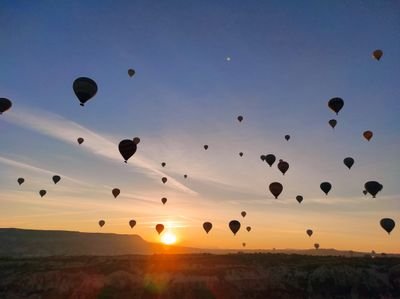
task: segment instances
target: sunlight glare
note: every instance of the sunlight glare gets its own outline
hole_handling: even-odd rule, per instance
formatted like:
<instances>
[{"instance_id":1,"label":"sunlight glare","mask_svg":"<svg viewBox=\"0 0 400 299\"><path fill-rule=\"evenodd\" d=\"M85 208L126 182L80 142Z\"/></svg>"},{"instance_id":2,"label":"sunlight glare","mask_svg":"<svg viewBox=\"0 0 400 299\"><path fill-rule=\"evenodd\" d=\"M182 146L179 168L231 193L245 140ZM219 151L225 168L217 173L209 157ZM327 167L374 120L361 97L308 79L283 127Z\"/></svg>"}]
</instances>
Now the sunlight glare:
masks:
<instances>
[{"instance_id":1,"label":"sunlight glare","mask_svg":"<svg viewBox=\"0 0 400 299\"><path fill-rule=\"evenodd\" d=\"M177 238L176 237L173 233L169 232L167 232L163 234L161 238L161 242L167 245L170 245L175 243Z\"/></svg>"}]
</instances>

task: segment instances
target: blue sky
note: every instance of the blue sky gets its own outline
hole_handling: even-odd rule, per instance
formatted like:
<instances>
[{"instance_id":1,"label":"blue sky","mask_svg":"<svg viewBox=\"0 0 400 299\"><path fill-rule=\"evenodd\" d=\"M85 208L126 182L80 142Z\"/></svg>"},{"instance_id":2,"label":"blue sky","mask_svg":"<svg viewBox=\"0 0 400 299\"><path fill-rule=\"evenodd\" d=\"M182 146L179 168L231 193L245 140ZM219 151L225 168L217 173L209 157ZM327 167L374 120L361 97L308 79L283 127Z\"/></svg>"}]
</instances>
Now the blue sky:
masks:
<instances>
[{"instance_id":1,"label":"blue sky","mask_svg":"<svg viewBox=\"0 0 400 299\"><path fill-rule=\"evenodd\" d=\"M244 240L250 248L312 247L312 243L305 236L305 229L313 228L322 247L396 251L400 248L398 229L389 238L379 226L379 220L387 216L399 221L400 129L399 112L400 28L399 3L395 1L217 1L190 2L186 1L37 1L2 1L0 5L0 31L1 49L0 96L13 100L13 108L0 117L2 140L0 147L0 226L98 231L97 220L103 217L107 222L105 232L132 233L126 222L133 217L139 221L136 232L149 240L157 240L153 224L168 222L184 245L208 247L239 247ZM80 75L95 79L99 87L97 95L82 109L73 92L71 82ZM119 140L137 136L142 139L137 152L128 165L123 164L117 149ZM242 210L249 212L242 224L253 226L253 232L233 238L227 228L228 220L239 218ZM273 153L291 164L284 178L277 169L262 163L258 156ZM338 95L346 101L334 132L327 123L335 115L327 107L328 100ZM361 193L366 180L379 180L384 187L377 200L365 199ZM271 181L281 181L285 188L279 200L273 200L267 188ZM204 236L200 226L204 220L215 223L214 235ZM333 188L327 199L319 189L321 181L331 181ZM351 155L356 161L350 173L341 161ZM370 56L377 47L384 50L383 58L378 62ZM50 184L51 173L60 174L64 179L56 186ZM375 135L369 143L364 140L361 133L371 129ZM115 201L110 194L113 187L121 188L121 196ZM27 178L23 188L17 186L15 179L20 176ZM49 194L41 200L36 192L44 187ZM76 145L76 138L82 136L87 141L81 146ZM170 199L166 206L161 206L160 199L163 195ZM294 199L299 193L305 198L300 206ZM130 67L137 71L132 79L126 74ZM168 175L169 183L162 186L160 178ZM288 143L282 138L286 134L293 136ZM238 115L245 116L242 124L236 121ZM209 145L209 151L202 150L204 143ZM159 166L164 160L167 168Z\"/></svg>"}]
</instances>

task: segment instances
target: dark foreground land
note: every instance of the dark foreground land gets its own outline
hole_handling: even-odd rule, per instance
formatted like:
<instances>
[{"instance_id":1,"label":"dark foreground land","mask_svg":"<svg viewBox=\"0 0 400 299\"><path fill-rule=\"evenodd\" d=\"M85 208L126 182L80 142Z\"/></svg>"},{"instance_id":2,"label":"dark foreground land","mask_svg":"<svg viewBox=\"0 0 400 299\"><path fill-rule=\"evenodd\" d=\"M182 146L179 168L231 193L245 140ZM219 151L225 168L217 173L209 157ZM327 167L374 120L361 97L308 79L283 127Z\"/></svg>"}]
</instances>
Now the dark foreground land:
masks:
<instances>
[{"instance_id":1,"label":"dark foreground land","mask_svg":"<svg viewBox=\"0 0 400 299\"><path fill-rule=\"evenodd\" d=\"M233 299L238 298L292 298L400 298L400 259L392 257L373 258L369 257L334 257L275 254L237 254L221 255L194 254L190 255L161 255L105 257L61 257L0 259L0 298L159 298L177 299L184 298L196 298L200 299L215 298Z\"/></svg>"}]
</instances>

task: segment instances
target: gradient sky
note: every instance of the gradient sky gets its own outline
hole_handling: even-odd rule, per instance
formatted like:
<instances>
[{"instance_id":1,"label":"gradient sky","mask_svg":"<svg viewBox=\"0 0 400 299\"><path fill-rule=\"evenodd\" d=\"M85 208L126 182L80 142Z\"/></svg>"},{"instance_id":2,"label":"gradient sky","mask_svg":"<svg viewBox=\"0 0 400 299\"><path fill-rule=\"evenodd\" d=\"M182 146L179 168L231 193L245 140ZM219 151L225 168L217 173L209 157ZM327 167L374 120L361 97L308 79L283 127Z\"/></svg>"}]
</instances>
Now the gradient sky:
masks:
<instances>
[{"instance_id":1,"label":"gradient sky","mask_svg":"<svg viewBox=\"0 0 400 299\"><path fill-rule=\"evenodd\" d=\"M0 117L0 227L75 230L93 232L135 233L150 241L160 240L154 228L156 223L163 223L178 236L180 245L213 248L240 248L243 241L249 249L292 248L311 248L316 241L324 248L400 252L400 227L396 227L389 237L379 224L381 217L393 218L400 225L400 83L400 5L398 1L231 1L44 1L0 1L0 96L13 100L13 108ZM100 87L97 95L82 109L72 90L72 82L79 76L92 77ZM118 151L119 140L136 136L142 138L135 156L125 165ZM283 177L275 165L271 168L260 160L260 155L272 153L290 163L290 170ZM327 106L328 99L338 96L346 101L333 131L326 122L336 116ZM362 195L363 185L369 180L378 180L384 187L375 200ZM282 182L285 190L276 201L267 189L272 181ZM242 230L234 238L227 225L232 218L242 221ZM333 188L327 198L318 187L322 181L331 181ZM203 221L211 221L215 226L208 236L202 229ZM384 55L379 62L371 58L372 50L383 49ZM348 155L356 160L350 172L342 162ZM361 136L364 130L372 130L375 136L369 143ZM62 181L55 186L51 180L53 174L62 175ZM117 200L112 197L111 191L115 186L122 190ZM132 217L138 224L132 231L127 224ZM38 196L39 189L47 189L48 193L43 199ZM126 74L130 67L137 71L132 79ZM309 239L304 231L310 227L315 234ZM101 230L96 223L103 218L107 223ZM170 179L165 186L160 181L164 174ZM16 181L19 176L27 181L20 187ZM295 199L299 193L305 200L299 205ZM85 137L85 143L79 146L75 139ZM159 200L165 196L168 202L164 207ZM241 124L235 119L238 115L245 116ZM284 139L285 133L293 136L288 143ZM251 232L244 231L247 224L253 228ZM244 220L239 213L247 210ZM209 145L208 151L203 150L204 143Z\"/></svg>"}]
</instances>

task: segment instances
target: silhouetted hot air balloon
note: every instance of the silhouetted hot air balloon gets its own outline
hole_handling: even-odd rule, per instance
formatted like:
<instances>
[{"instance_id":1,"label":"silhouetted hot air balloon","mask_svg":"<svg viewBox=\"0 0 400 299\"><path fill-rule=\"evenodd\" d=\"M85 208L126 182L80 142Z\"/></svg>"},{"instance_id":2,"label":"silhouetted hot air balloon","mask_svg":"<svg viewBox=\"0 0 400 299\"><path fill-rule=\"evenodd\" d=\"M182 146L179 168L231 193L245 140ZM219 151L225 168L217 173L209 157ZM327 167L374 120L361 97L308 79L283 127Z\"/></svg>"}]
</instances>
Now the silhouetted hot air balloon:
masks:
<instances>
[{"instance_id":1,"label":"silhouetted hot air balloon","mask_svg":"<svg viewBox=\"0 0 400 299\"><path fill-rule=\"evenodd\" d=\"M134 137L133 142L134 144L138 145L140 142L141 141L139 137Z\"/></svg>"},{"instance_id":2,"label":"silhouetted hot air balloon","mask_svg":"<svg viewBox=\"0 0 400 299\"><path fill-rule=\"evenodd\" d=\"M135 75L135 70L133 69L128 69L128 73L129 77L131 77Z\"/></svg>"},{"instance_id":3,"label":"silhouetted hot air balloon","mask_svg":"<svg viewBox=\"0 0 400 299\"><path fill-rule=\"evenodd\" d=\"M184 178L186 179L187 178L187 174L184 174Z\"/></svg>"},{"instance_id":4,"label":"silhouetted hot air balloon","mask_svg":"<svg viewBox=\"0 0 400 299\"><path fill-rule=\"evenodd\" d=\"M327 196L330 190L331 190L332 186L329 182L322 182L320 185L321 190L322 190Z\"/></svg>"},{"instance_id":5,"label":"silhouetted hot air balloon","mask_svg":"<svg viewBox=\"0 0 400 299\"><path fill-rule=\"evenodd\" d=\"M232 231L235 236L236 234L239 230L241 226L240 222L236 220L233 220L229 222L229 227L231 231Z\"/></svg>"},{"instance_id":6,"label":"silhouetted hot air balloon","mask_svg":"<svg viewBox=\"0 0 400 299\"><path fill-rule=\"evenodd\" d=\"M204 145L204 149L207 150L209 146L208 145Z\"/></svg>"},{"instance_id":7,"label":"silhouetted hot air balloon","mask_svg":"<svg viewBox=\"0 0 400 299\"><path fill-rule=\"evenodd\" d=\"M77 140L78 144L82 144L84 141L85 140L81 137L77 138Z\"/></svg>"},{"instance_id":8,"label":"silhouetted hot air balloon","mask_svg":"<svg viewBox=\"0 0 400 299\"><path fill-rule=\"evenodd\" d=\"M132 219L132 220L129 221L129 225L132 229L136 224L136 221Z\"/></svg>"},{"instance_id":9,"label":"silhouetted hot air balloon","mask_svg":"<svg viewBox=\"0 0 400 299\"><path fill-rule=\"evenodd\" d=\"M240 152L239 155L241 158L243 156L243 152Z\"/></svg>"},{"instance_id":10,"label":"silhouetted hot air balloon","mask_svg":"<svg viewBox=\"0 0 400 299\"><path fill-rule=\"evenodd\" d=\"M243 247L246 247L246 243L244 241L242 244Z\"/></svg>"},{"instance_id":11,"label":"silhouetted hot air balloon","mask_svg":"<svg viewBox=\"0 0 400 299\"><path fill-rule=\"evenodd\" d=\"M208 222L204 222L203 224L203 228L207 234L208 234L211 229L212 229L212 223Z\"/></svg>"},{"instance_id":12,"label":"silhouetted hot air balloon","mask_svg":"<svg viewBox=\"0 0 400 299\"><path fill-rule=\"evenodd\" d=\"M116 198L118 197L120 193L120 189L116 188L115 187L112 191L112 193L115 199Z\"/></svg>"},{"instance_id":13,"label":"silhouetted hot air balloon","mask_svg":"<svg viewBox=\"0 0 400 299\"><path fill-rule=\"evenodd\" d=\"M367 190L363 190L363 194L366 195L367 195L368 191Z\"/></svg>"},{"instance_id":14,"label":"silhouetted hot air balloon","mask_svg":"<svg viewBox=\"0 0 400 299\"><path fill-rule=\"evenodd\" d=\"M315 249L317 249L318 250L320 246L318 243L315 243L314 245Z\"/></svg>"},{"instance_id":15,"label":"silhouetted hot air balloon","mask_svg":"<svg viewBox=\"0 0 400 299\"><path fill-rule=\"evenodd\" d=\"M344 104L344 103L343 99L339 98L340 97L337 97L330 99L328 103L329 108L335 112L337 115L342 108L343 108Z\"/></svg>"},{"instance_id":16,"label":"silhouetted hot air balloon","mask_svg":"<svg viewBox=\"0 0 400 299\"><path fill-rule=\"evenodd\" d=\"M380 60L383 54L383 51L379 49L373 51L373 56L372 54L373 58L374 58L378 61Z\"/></svg>"},{"instance_id":17,"label":"silhouetted hot air balloon","mask_svg":"<svg viewBox=\"0 0 400 299\"><path fill-rule=\"evenodd\" d=\"M330 120L329 121L329 125L334 129L337 124L337 120L336 119L332 119Z\"/></svg>"},{"instance_id":18,"label":"silhouetted hot air balloon","mask_svg":"<svg viewBox=\"0 0 400 299\"><path fill-rule=\"evenodd\" d=\"M306 232L309 237L311 237L313 233L314 232L310 229L307 229Z\"/></svg>"},{"instance_id":19,"label":"silhouetted hot air balloon","mask_svg":"<svg viewBox=\"0 0 400 299\"><path fill-rule=\"evenodd\" d=\"M261 155L260 158L262 161L265 161L266 157L265 155Z\"/></svg>"},{"instance_id":20,"label":"silhouetted hot air balloon","mask_svg":"<svg viewBox=\"0 0 400 299\"><path fill-rule=\"evenodd\" d=\"M285 135L286 142L287 141L291 140L290 139L290 135Z\"/></svg>"},{"instance_id":21,"label":"silhouetted hot air balloon","mask_svg":"<svg viewBox=\"0 0 400 299\"><path fill-rule=\"evenodd\" d=\"M12 103L9 99L5 98L0 98L0 115L11 108L12 107Z\"/></svg>"},{"instance_id":22,"label":"silhouetted hot air balloon","mask_svg":"<svg viewBox=\"0 0 400 299\"><path fill-rule=\"evenodd\" d=\"M363 133L364 138L368 141L370 141L373 136L373 132L368 130L364 132Z\"/></svg>"},{"instance_id":23,"label":"silhouetted hot air balloon","mask_svg":"<svg viewBox=\"0 0 400 299\"><path fill-rule=\"evenodd\" d=\"M162 167L165 167L167 165L165 164L167 163L163 162L161 163Z\"/></svg>"},{"instance_id":24,"label":"silhouetted hot air balloon","mask_svg":"<svg viewBox=\"0 0 400 299\"><path fill-rule=\"evenodd\" d=\"M119 151L123 158L124 158L124 161L126 164L130 157L132 157L134 153L135 153L137 149L137 145L132 141L134 140L124 139L126 140L122 140L119 144Z\"/></svg>"},{"instance_id":25,"label":"silhouetted hot air balloon","mask_svg":"<svg viewBox=\"0 0 400 299\"><path fill-rule=\"evenodd\" d=\"M241 115L237 117L238 121L241 122L243 121L243 115L242 117Z\"/></svg>"},{"instance_id":26,"label":"silhouetted hot air balloon","mask_svg":"<svg viewBox=\"0 0 400 299\"><path fill-rule=\"evenodd\" d=\"M383 187L383 185L376 181L369 181L364 184L364 186L365 190L373 196L373 198L375 198L377 194L377 193L381 191Z\"/></svg>"},{"instance_id":27,"label":"silhouetted hot air balloon","mask_svg":"<svg viewBox=\"0 0 400 299\"><path fill-rule=\"evenodd\" d=\"M395 221L393 219L389 218L384 218L380 220L380 224L383 229L384 229L389 235L394 228L395 226Z\"/></svg>"},{"instance_id":28,"label":"silhouetted hot air balloon","mask_svg":"<svg viewBox=\"0 0 400 299\"><path fill-rule=\"evenodd\" d=\"M166 201L167 203L167 198L165 197L164 196L161 200L161 201L165 206Z\"/></svg>"},{"instance_id":29,"label":"silhouetted hot air balloon","mask_svg":"<svg viewBox=\"0 0 400 299\"><path fill-rule=\"evenodd\" d=\"M42 197L46 195L47 191L42 189L42 190L39 191L40 196Z\"/></svg>"},{"instance_id":30,"label":"silhouetted hot air balloon","mask_svg":"<svg viewBox=\"0 0 400 299\"><path fill-rule=\"evenodd\" d=\"M162 179L161 179L164 184L167 182L167 178L166 177L162 177Z\"/></svg>"},{"instance_id":31,"label":"silhouetted hot air balloon","mask_svg":"<svg viewBox=\"0 0 400 299\"><path fill-rule=\"evenodd\" d=\"M301 203L303 200L303 196L299 195L295 197L297 198L295 199L299 202L297 203Z\"/></svg>"},{"instance_id":32,"label":"silhouetted hot air balloon","mask_svg":"<svg viewBox=\"0 0 400 299\"><path fill-rule=\"evenodd\" d=\"M274 182L270 184L269 187L270 192L274 195L275 199L277 199L279 195L280 195L283 190L283 187L281 183L278 182Z\"/></svg>"},{"instance_id":33,"label":"silhouetted hot air balloon","mask_svg":"<svg viewBox=\"0 0 400 299\"><path fill-rule=\"evenodd\" d=\"M243 218L247 215L246 211L242 211L241 214Z\"/></svg>"},{"instance_id":34,"label":"silhouetted hot air balloon","mask_svg":"<svg viewBox=\"0 0 400 299\"><path fill-rule=\"evenodd\" d=\"M100 227L103 227L105 225L105 221L104 220L100 220L98 223Z\"/></svg>"},{"instance_id":35,"label":"silhouetted hot air balloon","mask_svg":"<svg viewBox=\"0 0 400 299\"><path fill-rule=\"evenodd\" d=\"M247 226L246 229L249 233L251 231L251 227L249 226Z\"/></svg>"},{"instance_id":36,"label":"silhouetted hot air balloon","mask_svg":"<svg viewBox=\"0 0 400 299\"><path fill-rule=\"evenodd\" d=\"M17 181L19 185L22 185L24 183L25 179L23 178L18 178Z\"/></svg>"},{"instance_id":37,"label":"silhouetted hot air balloon","mask_svg":"<svg viewBox=\"0 0 400 299\"><path fill-rule=\"evenodd\" d=\"M52 178L52 179L55 185L56 184L61 180L61 177L57 175L54 175Z\"/></svg>"},{"instance_id":38,"label":"silhouetted hot air balloon","mask_svg":"<svg viewBox=\"0 0 400 299\"><path fill-rule=\"evenodd\" d=\"M280 160L278 164L278 169L281 171L283 175L286 173L289 168L289 163L285 161L281 160Z\"/></svg>"},{"instance_id":39,"label":"silhouetted hot air balloon","mask_svg":"<svg viewBox=\"0 0 400 299\"><path fill-rule=\"evenodd\" d=\"M269 154L265 156L265 160L270 167L273 165L276 160L276 159L275 155L271 154Z\"/></svg>"},{"instance_id":40,"label":"silhouetted hot air balloon","mask_svg":"<svg viewBox=\"0 0 400 299\"><path fill-rule=\"evenodd\" d=\"M348 157L344 159L343 162L350 170L351 168L352 167L354 163L354 159L350 157Z\"/></svg>"},{"instance_id":41,"label":"silhouetted hot air balloon","mask_svg":"<svg viewBox=\"0 0 400 299\"><path fill-rule=\"evenodd\" d=\"M162 224L157 224L155 228L156 228L156 232L157 231L159 235L163 232L164 228L164 225Z\"/></svg>"},{"instance_id":42,"label":"silhouetted hot air balloon","mask_svg":"<svg viewBox=\"0 0 400 299\"><path fill-rule=\"evenodd\" d=\"M75 93L75 94L80 102L81 107L82 106L96 94L98 89L95 81L89 78L85 77L81 77L76 79L73 83L73 89Z\"/></svg>"}]
</instances>

